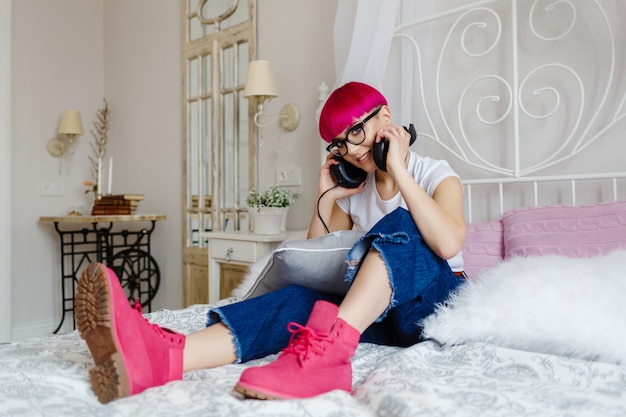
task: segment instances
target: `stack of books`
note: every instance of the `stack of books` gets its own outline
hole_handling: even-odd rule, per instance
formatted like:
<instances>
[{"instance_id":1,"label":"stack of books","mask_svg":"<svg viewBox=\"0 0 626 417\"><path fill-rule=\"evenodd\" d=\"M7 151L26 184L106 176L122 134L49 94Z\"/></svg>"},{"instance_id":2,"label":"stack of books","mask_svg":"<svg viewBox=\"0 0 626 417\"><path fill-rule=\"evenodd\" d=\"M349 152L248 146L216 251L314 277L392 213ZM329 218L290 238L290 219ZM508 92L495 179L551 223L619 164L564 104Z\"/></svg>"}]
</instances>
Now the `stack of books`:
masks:
<instances>
[{"instance_id":1,"label":"stack of books","mask_svg":"<svg viewBox=\"0 0 626 417\"><path fill-rule=\"evenodd\" d=\"M143 194L122 194L120 195L104 195L99 199L95 199L91 214L94 215L129 215L134 214L139 204L143 199Z\"/></svg>"},{"instance_id":2,"label":"stack of books","mask_svg":"<svg viewBox=\"0 0 626 417\"><path fill-rule=\"evenodd\" d=\"M212 196L206 196L205 194L204 199L204 209L208 209L212 208ZM192 208L198 208L199 199L199 195L192 195Z\"/></svg>"}]
</instances>

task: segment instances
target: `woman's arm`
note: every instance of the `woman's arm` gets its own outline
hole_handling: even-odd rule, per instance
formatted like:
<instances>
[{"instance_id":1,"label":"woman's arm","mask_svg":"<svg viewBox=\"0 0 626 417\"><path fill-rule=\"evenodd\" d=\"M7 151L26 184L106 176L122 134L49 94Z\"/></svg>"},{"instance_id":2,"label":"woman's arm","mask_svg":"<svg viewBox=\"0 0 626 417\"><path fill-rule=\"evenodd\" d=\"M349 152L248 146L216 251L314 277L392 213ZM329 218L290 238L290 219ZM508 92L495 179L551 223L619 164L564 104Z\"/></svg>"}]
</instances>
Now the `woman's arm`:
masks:
<instances>
[{"instance_id":1,"label":"woman's arm","mask_svg":"<svg viewBox=\"0 0 626 417\"><path fill-rule=\"evenodd\" d=\"M464 219L462 184L457 177L449 177L440 182L434 192L432 197L421 187L407 170L406 166L410 151L408 134L402 131L395 126L389 126L382 131L377 136L384 136L390 139L389 153L387 159L388 171L398 187L415 223L425 241L432 250L443 259L449 259L456 255L461 249L466 231Z\"/></svg>"},{"instance_id":2,"label":"woman's arm","mask_svg":"<svg viewBox=\"0 0 626 417\"><path fill-rule=\"evenodd\" d=\"M431 198L405 169L406 175L399 175L397 179L401 192L413 219L425 241L432 250L443 259L450 259L460 251L465 237L466 230L463 209L463 193L461 181L456 177L449 177L443 180L437 187Z\"/></svg>"}]
</instances>

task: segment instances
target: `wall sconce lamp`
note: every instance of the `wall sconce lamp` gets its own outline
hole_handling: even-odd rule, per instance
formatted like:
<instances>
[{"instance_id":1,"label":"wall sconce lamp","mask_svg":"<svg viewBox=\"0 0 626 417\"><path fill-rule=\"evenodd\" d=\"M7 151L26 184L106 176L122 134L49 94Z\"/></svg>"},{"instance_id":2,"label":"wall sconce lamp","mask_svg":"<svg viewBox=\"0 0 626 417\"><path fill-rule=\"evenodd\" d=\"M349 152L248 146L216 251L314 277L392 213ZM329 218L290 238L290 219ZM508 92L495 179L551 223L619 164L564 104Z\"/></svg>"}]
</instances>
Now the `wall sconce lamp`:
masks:
<instances>
[{"instance_id":1,"label":"wall sconce lamp","mask_svg":"<svg viewBox=\"0 0 626 417\"><path fill-rule=\"evenodd\" d=\"M70 155L74 153L74 139L79 135L83 135L83 129L80 112L76 110L65 110L62 115L57 134L65 137L66 141L63 140L61 136L57 136L49 140L47 144L47 149L50 154L55 157L62 157L67 151Z\"/></svg>"},{"instance_id":2,"label":"wall sconce lamp","mask_svg":"<svg viewBox=\"0 0 626 417\"><path fill-rule=\"evenodd\" d=\"M266 127L277 121L283 131L289 132L295 130L298 126L300 122L300 111L297 105L293 103L287 103L276 117L263 112L263 106L264 102L278 96L271 69L271 65L269 61L258 60L249 62L247 78L244 93L244 97L254 100L257 110L254 119L255 125L259 127ZM268 122L262 124L259 120L261 116L272 117Z\"/></svg>"}]
</instances>

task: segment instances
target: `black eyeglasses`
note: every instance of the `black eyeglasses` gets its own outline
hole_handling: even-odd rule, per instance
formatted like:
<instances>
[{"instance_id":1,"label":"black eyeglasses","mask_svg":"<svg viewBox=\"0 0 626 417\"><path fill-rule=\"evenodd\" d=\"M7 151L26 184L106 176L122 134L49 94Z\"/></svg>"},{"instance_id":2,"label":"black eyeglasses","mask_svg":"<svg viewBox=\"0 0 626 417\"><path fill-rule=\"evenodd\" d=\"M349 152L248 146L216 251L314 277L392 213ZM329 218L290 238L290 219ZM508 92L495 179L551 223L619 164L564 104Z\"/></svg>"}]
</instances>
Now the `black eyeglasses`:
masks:
<instances>
[{"instance_id":1,"label":"black eyeglasses","mask_svg":"<svg viewBox=\"0 0 626 417\"><path fill-rule=\"evenodd\" d=\"M348 129L348 132L344 139L333 139L331 143L326 148L326 150L336 156L341 157L347 154L348 150L347 143L355 145L359 145L365 141L366 137L364 129L365 123L376 116L383 106L380 106L365 118Z\"/></svg>"}]
</instances>

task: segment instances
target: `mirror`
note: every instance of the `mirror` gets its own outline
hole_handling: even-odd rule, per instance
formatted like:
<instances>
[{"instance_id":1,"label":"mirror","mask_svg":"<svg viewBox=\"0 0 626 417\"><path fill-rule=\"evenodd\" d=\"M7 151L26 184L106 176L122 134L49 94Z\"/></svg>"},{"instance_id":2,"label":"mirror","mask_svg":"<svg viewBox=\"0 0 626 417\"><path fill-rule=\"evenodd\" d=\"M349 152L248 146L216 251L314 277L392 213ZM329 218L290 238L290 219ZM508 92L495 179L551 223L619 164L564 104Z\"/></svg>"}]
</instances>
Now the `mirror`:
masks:
<instances>
[{"instance_id":1,"label":"mirror","mask_svg":"<svg viewBox=\"0 0 626 417\"><path fill-rule=\"evenodd\" d=\"M209 2L205 0L186 0L185 39L183 50L185 69L183 114L186 121L183 135L185 139L185 246L205 248L202 232L248 230L248 218L245 201L249 190L256 182L256 153L255 128L251 120L251 111L248 100L243 97L248 63L255 54L254 11L254 0L219 0Z\"/></svg>"}]
</instances>

